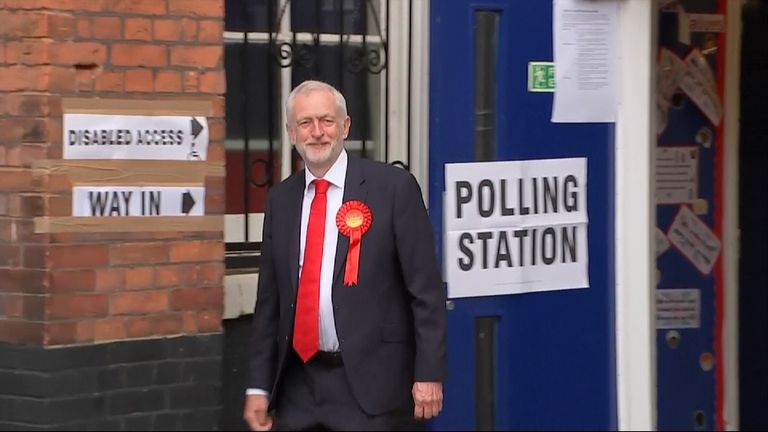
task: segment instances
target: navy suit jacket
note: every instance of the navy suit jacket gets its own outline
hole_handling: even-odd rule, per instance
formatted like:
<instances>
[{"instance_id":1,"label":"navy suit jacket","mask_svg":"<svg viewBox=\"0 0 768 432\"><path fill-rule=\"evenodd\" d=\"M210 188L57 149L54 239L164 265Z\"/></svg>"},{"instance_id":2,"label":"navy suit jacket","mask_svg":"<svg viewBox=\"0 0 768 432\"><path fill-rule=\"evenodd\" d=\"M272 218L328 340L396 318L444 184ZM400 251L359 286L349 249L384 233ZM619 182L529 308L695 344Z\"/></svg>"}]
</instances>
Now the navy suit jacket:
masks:
<instances>
[{"instance_id":1,"label":"navy suit jacket","mask_svg":"<svg viewBox=\"0 0 768 432\"><path fill-rule=\"evenodd\" d=\"M367 414L378 415L400 408L409 396L414 381L444 381L447 365L445 342L446 325L445 308L446 295L436 258L431 225L423 201L419 185L408 171L382 163L349 156L343 201L360 200L372 211L372 224L361 240L358 285L345 287L343 282L349 238L340 233L335 258L332 294L335 322L345 370L355 397ZM248 388L271 389L273 402L281 390L280 379L292 342L295 305L297 290L301 215L306 176L301 170L270 190L266 209L257 300L253 320Z\"/></svg>"}]
</instances>

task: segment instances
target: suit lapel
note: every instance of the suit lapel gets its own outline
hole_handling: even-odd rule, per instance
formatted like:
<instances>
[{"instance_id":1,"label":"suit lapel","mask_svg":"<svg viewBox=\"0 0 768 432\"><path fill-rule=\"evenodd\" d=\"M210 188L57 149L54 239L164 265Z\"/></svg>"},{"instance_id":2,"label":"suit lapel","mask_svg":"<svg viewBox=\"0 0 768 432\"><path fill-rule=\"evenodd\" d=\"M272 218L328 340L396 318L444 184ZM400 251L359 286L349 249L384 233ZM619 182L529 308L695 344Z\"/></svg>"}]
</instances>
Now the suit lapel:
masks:
<instances>
[{"instance_id":1,"label":"suit lapel","mask_svg":"<svg viewBox=\"0 0 768 432\"><path fill-rule=\"evenodd\" d=\"M350 155L348 161L342 205L349 201L357 200L365 203L367 196L367 186L365 183L365 179L359 159ZM349 246L349 238L339 232L334 267L333 285L335 286L345 266L347 253Z\"/></svg>"},{"instance_id":2,"label":"suit lapel","mask_svg":"<svg viewBox=\"0 0 768 432\"><path fill-rule=\"evenodd\" d=\"M303 171L302 174L296 176L296 181L291 185L288 196L287 210L285 214L290 215L294 219L286 226L291 227L289 236L288 249L290 276L293 290L292 295L296 295L298 284L298 271L300 244L301 221L302 207L306 180Z\"/></svg>"}]
</instances>

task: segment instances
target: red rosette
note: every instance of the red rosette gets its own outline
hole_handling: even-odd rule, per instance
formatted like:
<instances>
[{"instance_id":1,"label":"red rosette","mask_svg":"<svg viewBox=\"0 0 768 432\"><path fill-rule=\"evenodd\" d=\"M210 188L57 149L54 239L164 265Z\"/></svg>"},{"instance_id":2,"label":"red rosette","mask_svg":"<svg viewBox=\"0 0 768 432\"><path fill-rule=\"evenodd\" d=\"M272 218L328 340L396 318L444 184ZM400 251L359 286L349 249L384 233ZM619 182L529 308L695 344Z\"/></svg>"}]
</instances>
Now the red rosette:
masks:
<instances>
[{"instance_id":1,"label":"red rosette","mask_svg":"<svg viewBox=\"0 0 768 432\"><path fill-rule=\"evenodd\" d=\"M357 285L358 281L360 248L362 235L366 233L372 224L372 214L368 206L360 201L348 201L341 206L336 216L336 224L340 233L346 236L350 239L345 270L344 285L348 286Z\"/></svg>"}]
</instances>

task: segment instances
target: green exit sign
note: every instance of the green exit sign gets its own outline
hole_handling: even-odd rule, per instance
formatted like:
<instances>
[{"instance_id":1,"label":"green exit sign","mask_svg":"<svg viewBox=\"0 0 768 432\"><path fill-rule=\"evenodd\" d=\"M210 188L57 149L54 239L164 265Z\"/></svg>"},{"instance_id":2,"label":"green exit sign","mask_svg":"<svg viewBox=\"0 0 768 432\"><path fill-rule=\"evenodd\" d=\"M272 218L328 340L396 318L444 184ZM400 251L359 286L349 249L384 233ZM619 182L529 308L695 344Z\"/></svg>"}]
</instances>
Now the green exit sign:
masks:
<instances>
[{"instance_id":1,"label":"green exit sign","mask_svg":"<svg viewBox=\"0 0 768 432\"><path fill-rule=\"evenodd\" d=\"M555 92L555 79L554 62L528 62L528 91L533 92Z\"/></svg>"}]
</instances>

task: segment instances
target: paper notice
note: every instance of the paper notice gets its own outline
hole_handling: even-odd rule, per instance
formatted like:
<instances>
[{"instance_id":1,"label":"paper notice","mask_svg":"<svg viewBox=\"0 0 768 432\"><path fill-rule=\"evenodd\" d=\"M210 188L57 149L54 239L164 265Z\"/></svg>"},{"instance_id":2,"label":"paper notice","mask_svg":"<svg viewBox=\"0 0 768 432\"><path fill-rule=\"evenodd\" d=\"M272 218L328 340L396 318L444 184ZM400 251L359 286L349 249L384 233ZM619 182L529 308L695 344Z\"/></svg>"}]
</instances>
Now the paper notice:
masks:
<instances>
[{"instance_id":1,"label":"paper notice","mask_svg":"<svg viewBox=\"0 0 768 432\"><path fill-rule=\"evenodd\" d=\"M711 70L706 62L696 49L685 60L688 66L685 73L680 82L679 86L698 107L707 118L716 126L720 124L722 113L722 107L720 99L717 93L715 82Z\"/></svg>"},{"instance_id":2,"label":"paper notice","mask_svg":"<svg viewBox=\"0 0 768 432\"><path fill-rule=\"evenodd\" d=\"M700 293L698 289L656 289L656 328L661 329L684 328L698 328L700 325L701 306Z\"/></svg>"},{"instance_id":3,"label":"paper notice","mask_svg":"<svg viewBox=\"0 0 768 432\"><path fill-rule=\"evenodd\" d=\"M705 223L698 218L687 206L681 206L679 211L668 231L667 236L671 244L675 246L703 275L709 275L719 254L721 246L721 242L714 234Z\"/></svg>"},{"instance_id":4,"label":"paper notice","mask_svg":"<svg viewBox=\"0 0 768 432\"><path fill-rule=\"evenodd\" d=\"M682 147L656 147L656 161L655 192L657 204L673 204L693 202L698 196L698 147L692 146Z\"/></svg>"},{"instance_id":5,"label":"paper notice","mask_svg":"<svg viewBox=\"0 0 768 432\"><path fill-rule=\"evenodd\" d=\"M618 4L613 1L566 0L554 0L554 57L556 82L552 118L552 122L615 122L617 76L616 57L616 27Z\"/></svg>"}]
</instances>

